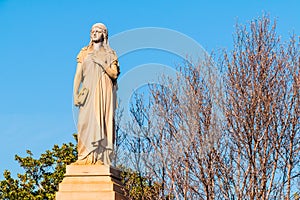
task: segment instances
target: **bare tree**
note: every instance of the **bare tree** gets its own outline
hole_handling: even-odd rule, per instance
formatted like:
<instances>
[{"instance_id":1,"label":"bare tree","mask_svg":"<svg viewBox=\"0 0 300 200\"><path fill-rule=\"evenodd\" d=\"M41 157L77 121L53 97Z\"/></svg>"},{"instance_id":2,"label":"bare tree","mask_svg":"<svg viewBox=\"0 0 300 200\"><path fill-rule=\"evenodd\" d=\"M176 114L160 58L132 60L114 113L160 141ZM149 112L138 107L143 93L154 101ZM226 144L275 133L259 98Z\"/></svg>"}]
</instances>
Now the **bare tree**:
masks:
<instances>
[{"instance_id":1,"label":"bare tree","mask_svg":"<svg viewBox=\"0 0 300 200\"><path fill-rule=\"evenodd\" d=\"M225 60L227 71L226 89L227 99L226 106L227 132L231 142L230 147L230 154L228 155L229 165L226 165L227 181L227 188L231 188L233 196L238 199L289 199L291 196L291 184L296 176L299 176L299 131L299 44L297 46L293 37L289 44L285 45L280 44L280 40L275 31L276 25L271 23L268 17L262 17L262 19L252 21L249 30L244 26L238 26L234 44L234 49L230 56L225 52Z\"/></svg>"},{"instance_id":2,"label":"bare tree","mask_svg":"<svg viewBox=\"0 0 300 200\"><path fill-rule=\"evenodd\" d=\"M160 198L179 199L215 199L216 188L215 181L216 176L220 142L221 140L221 129L218 123L219 115L216 108L216 101L212 99L216 96L212 94L217 81L212 75L204 77L201 72L212 74L211 69L202 70L212 64L209 57L202 62L195 65L188 62L179 68L177 79L172 79L169 77L162 77L160 84L150 86L150 93L149 106L142 105L144 101L139 97L136 98L131 110L132 115L134 120L129 124L127 131L131 136L127 146L130 147L129 151L134 161L134 165L140 165L134 169L142 172L143 175L149 177L154 181L161 184Z\"/></svg>"},{"instance_id":3,"label":"bare tree","mask_svg":"<svg viewBox=\"0 0 300 200\"><path fill-rule=\"evenodd\" d=\"M137 171L140 177L148 179L146 186L142 184L145 179L140 179L141 191L148 191L150 186L157 199L289 199L297 193L296 181L300 174L299 93L299 73L300 63L299 43L293 35L288 43L282 44L275 31L276 25L271 23L268 17L263 18L252 21L249 28L237 25L233 52L224 54L223 62L216 67L211 55L196 63L186 62L178 67L178 74L176 78L162 76L160 83L149 87L150 93L149 98L141 95L136 95L131 108L132 120L128 124L126 130L126 156L132 163L127 165ZM153 199L153 197L140 196L141 199Z\"/></svg>"}]
</instances>

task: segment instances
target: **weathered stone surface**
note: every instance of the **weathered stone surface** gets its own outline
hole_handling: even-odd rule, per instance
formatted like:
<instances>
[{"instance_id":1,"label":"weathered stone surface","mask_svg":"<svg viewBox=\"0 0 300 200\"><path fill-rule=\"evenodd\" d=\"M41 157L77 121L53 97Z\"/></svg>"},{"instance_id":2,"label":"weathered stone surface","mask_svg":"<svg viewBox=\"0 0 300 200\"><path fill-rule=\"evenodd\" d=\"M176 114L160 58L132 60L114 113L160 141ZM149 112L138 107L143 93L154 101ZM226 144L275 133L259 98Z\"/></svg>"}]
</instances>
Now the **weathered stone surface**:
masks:
<instances>
[{"instance_id":1,"label":"weathered stone surface","mask_svg":"<svg viewBox=\"0 0 300 200\"><path fill-rule=\"evenodd\" d=\"M68 165L67 167L65 176L63 180L59 185L59 190L56 194L56 200L125 200L125 197L123 195L121 180L120 175L121 171L117 169L110 166L102 165Z\"/></svg>"}]
</instances>

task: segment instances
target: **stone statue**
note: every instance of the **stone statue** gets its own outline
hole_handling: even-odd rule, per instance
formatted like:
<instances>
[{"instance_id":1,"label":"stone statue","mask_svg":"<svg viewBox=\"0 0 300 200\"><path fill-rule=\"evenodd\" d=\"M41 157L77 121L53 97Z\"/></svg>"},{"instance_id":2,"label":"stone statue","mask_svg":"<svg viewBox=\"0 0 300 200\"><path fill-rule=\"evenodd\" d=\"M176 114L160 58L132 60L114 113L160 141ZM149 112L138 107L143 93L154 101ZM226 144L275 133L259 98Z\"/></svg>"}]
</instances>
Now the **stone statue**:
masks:
<instances>
[{"instance_id":1,"label":"stone statue","mask_svg":"<svg viewBox=\"0 0 300 200\"><path fill-rule=\"evenodd\" d=\"M114 113L116 105L117 78L120 72L117 55L110 47L108 41L108 32L106 26L101 23L97 23L92 26L90 34L90 41L89 45L81 49L81 50L77 57L77 67L74 82L74 104L79 107L78 126L78 159L74 164L82 165L91 164L99 164L110 165L113 153L114 136Z\"/></svg>"}]
</instances>

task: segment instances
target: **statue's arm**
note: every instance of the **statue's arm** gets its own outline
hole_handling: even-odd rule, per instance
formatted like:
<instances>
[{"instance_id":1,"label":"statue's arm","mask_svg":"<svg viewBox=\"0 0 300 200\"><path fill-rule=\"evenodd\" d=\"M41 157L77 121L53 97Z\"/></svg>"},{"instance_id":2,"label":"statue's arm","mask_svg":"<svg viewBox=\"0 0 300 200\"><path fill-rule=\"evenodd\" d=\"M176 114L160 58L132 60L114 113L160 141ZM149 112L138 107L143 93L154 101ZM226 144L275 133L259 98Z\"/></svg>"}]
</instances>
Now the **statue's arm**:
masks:
<instances>
[{"instance_id":1,"label":"statue's arm","mask_svg":"<svg viewBox=\"0 0 300 200\"><path fill-rule=\"evenodd\" d=\"M74 79L73 90L73 94L74 104L75 106L79 106L80 104L78 100L78 98L79 88L83 78L82 71L82 65L83 64L79 63L78 62L77 67Z\"/></svg>"},{"instance_id":2,"label":"statue's arm","mask_svg":"<svg viewBox=\"0 0 300 200\"><path fill-rule=\"evenodd\" d=\"M118 61L116 60L112 62L110 66L110 67L105 68L106 73L113 79L117 79L119 74L120 74L119 65Z\"/></svg>"}]
</instances>

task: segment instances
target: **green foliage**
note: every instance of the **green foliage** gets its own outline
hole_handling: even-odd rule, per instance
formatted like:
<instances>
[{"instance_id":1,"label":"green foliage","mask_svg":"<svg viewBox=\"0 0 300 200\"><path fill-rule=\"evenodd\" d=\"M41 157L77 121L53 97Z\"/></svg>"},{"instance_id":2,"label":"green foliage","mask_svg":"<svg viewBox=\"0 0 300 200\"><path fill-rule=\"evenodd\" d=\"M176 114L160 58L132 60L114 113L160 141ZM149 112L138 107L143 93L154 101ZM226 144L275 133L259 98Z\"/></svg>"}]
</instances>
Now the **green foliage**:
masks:
<instances>
[{"instance_id":1,"label":"green foliage","mask_svg":"<svg viewBox=\"0 0 300 200\"><path fill-rule=\"evenodd\" d=\"M36 200L49 199L55 199L55 193L58 189L58 185L62 180L65 172L66 166L71 163L76 161L77 157L76 145L72 143L62 144L62 146L54 145L53 150L48 150L44 153L37 159L34 158L31 151L27 150L27 156L25 157L15 156L15 159L25 171L24 174L18 174L16 179L12 178L10 171L5 170L4 175L5 179L0 182L0 199L8 200L9 199L19 200L30 199Z\"/></svg>"},{"instance_id":2,"label":"green foliage","mask_svg":"<svg viewBox=\"0 0 300 200\"><path fill-rule=\"evenodd\" d=\"M55 194L58 189L58 185L63 179L65 172L66 166L77 160L77 149L76 145L72 143L67 144L62 144L62 146L54 145L52 150L47 150L37 159L33 158L33 153L29 150L27 150L27 157L21 157L16 154L15 158L24 170L24 174L18 174L17 178L13 178L10 171L6 170L4 172L4 180L0 181L0 200L34 200L55 199ZM151 181L151 179L142 176L137 172L123 167L119 167L123 170L122 177L126 196L130 199L137 199L141 200L152 199L162 199L158 197L162 192L162 185ZM172 199L174 198L167 197L164 199ZM76 135L74 135L74 136L76 140Z\"/></svg>"}]
</instances>

